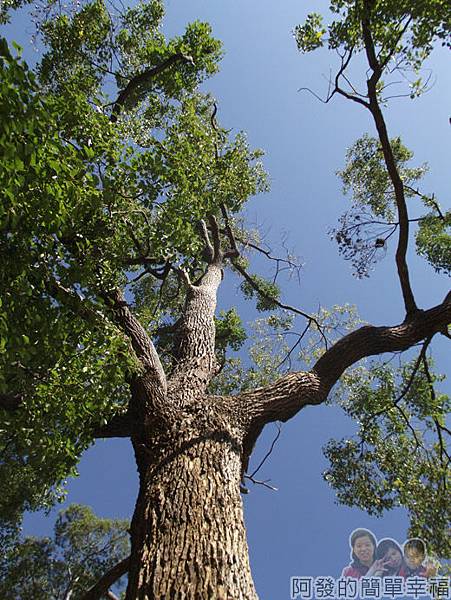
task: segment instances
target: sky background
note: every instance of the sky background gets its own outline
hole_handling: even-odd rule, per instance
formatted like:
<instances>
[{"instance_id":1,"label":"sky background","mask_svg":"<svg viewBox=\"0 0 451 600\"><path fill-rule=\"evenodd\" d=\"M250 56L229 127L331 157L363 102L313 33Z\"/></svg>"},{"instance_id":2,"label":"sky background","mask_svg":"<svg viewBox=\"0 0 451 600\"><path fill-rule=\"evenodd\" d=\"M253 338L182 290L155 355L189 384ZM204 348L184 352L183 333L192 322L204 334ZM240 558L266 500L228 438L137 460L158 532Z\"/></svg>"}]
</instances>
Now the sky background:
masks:
<instances>
[{"instance_id":1,"label":"sky background","mask_svg":"<svg viewBox=\"0 0 451 600\"><path fill-rule=\"evenodd\" d=\"M223 41L225 53L220 73L203 86L217 98L219 123L233 132L246 131L251 146L265 149L264 163L270 177L271 191L251 201L247 209L248 220L259 225L276 252L283 236L288 236L287 244L303 262L300 286L295 281L284 283L282 300L310 312L337 304L356 304L361 318L375 325L390 325L403 321L403 306L391 250L368 279L354 280L351 265L338 256L337 248L326 232L348 207L335 172L344 165L345 150L365 132L375 135L370 116L361 107L339 98L326 105L298 89L305 86L324 96L327 92L327 78L336 65L335 57L326 50L303 56L298 53L291 31L305 19L308 10L325 11L328 3L287 0L277 6L268 0L169 0L164 28L168 35L181 34L186 23L197 19L211 23L214 35ZM278 492L250 485L250 493L243 498L254 579L261 600L289 599L289 578L294 575L330 575L337 578L349 560L348 535L357 527L371 528L377 538L392 537L402 543L406 539L408 524L405 512L399 508L376 520L358 510L336 505L334 494L321 477L327 465L321 447L332 437L339 438L353 432L352 423L337 409L329 406L307 407L294 419L283 425L282 434L274 451L259 475L263 479L270 478ZM428 65L433 72L431 90L418 100L394 99L385 113L391 138L400 134L405 144L415 152L415 163L429 162L430 172L424 183L424 192L434 192L444 208L449 205L449 171L451 70L448 51L439 48ZM130 518L137 493L137 475L130 444L124 440L98 441L82 458L79 478L68 483L68 501L88 504L101 516ZM450 281L409 252L413 289L420 307L427 308L442 301L448 289ZM46 518L39 514L27 515L24 524L25 534L42 535L50 532L56 512ZM227 275L219 299L219 308L230 308L237 301L236 282ZM32 30L21 17L6 29L8 38L26 44ZM254 465L264 455L276 433L275 425L266 428L255 451ZM444 338L433 343L439 371L447 368ZM245 321L254 318L253 303L238 302ZM357 66L353 72L356 83L363 80ZM258 262L261 275L269 267Z\"/></svg>"}]
</instances>

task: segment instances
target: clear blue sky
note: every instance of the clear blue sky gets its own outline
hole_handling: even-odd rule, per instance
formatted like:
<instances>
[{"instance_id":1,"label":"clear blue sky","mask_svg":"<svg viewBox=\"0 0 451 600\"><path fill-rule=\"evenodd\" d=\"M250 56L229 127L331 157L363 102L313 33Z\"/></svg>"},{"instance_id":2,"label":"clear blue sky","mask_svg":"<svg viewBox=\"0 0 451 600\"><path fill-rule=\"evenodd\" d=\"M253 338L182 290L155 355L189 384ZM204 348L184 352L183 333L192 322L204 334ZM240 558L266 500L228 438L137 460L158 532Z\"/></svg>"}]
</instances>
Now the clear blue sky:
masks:
<instances>
[{"instance_id":1,"label":"clear blue sky","mask_svg":"<svg viewBox=\"0 0 451 600\"><path fill-rule=\"evenodd\" d=\"M275 245L285 231L290 235L288 243L304 262L300 286L290 283L283 290L283 300L308 311L343 303L356 304L362 318L376 325L392 325L403 320L401 297L391 252L368 280L353 280L350 265L342 260L326 232L347 207L335 171L343 165L345 150L364 132L374 133L370 117L360 107L339 99L325 106L298 88L307 86L320 93L326 93L329 69L335 65L334 57L325 51L301 57L292 36L293 27L304 19L308 10L327 9L327 2L305 3L287 0L278 5L268 0L189 0L169 0L165 29L169 35L180 33L186 23L195 19L210 21L215 36L223 40L225 52L221 73L204 86L218 98L220 124L235 131L246 130L251 145L266 150L265 165L270 175L271 192L250 202L247 213L252 222L258 222ZM279 443L262 471L262 478L270 477L279 492L253 487L244 500L252 566L258 593L262 600L282 600L289 597L290 575L339 575L349 559L348 535L356 527L370 527L378 538L389 537L405 541L408 524L404 511L396 510L377 520L360 511L336 505L334 495L320 476L326 465L321 448L332 436L338 438L352 431L352 424L336 409L321 405L303 410L295 419L284 425ZM430 64L436 81L429 93L414 103L407 99L393 100L386 113L390 136L401 135L406 145L415 151L415 161L430 163L430 172L425 183L426 192L434 192L445 207L449 202L450 108L445 99L451 97L451 74L446 50L439 49ZM136 469L129 443L120 441L100 441L81 459L79 479L69 482L68 501L90 504L99 515L130 517L137 492ZM450 281L436 275L427 264L410 255L414 291L423 309L442 301ZM37 514L25 519L25 533L41 534L49 531L52 523ZM234 284L225 282L219 306L229 308L236 300ZM264 454L274 436L274 427L268 427L258 446L256 456ZM446 369L444 342L436 342L439 369ZM14 37L23 41L23 23L16 23ZM252 319L251 304L244 306L246 318Z\"/></svg>"}]
</instances>

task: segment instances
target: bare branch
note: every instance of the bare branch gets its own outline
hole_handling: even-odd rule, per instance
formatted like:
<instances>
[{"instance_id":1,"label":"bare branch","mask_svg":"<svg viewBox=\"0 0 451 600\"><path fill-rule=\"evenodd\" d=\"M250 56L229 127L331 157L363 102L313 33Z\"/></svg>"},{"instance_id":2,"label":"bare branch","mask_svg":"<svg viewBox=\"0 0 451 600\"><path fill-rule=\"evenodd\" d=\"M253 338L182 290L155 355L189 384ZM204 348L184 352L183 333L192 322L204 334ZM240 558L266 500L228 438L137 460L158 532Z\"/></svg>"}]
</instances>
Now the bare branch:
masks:
<instances>
[{"instance_id":1,"label":"bare branch","mask_svg":"<svg viewBox=\"0 0 451 600\"><path fill-rule=\"evenodd\" d=\"M294 351L300 344L302 340L305 336L310 326L310 323L307 323L306 327L304 329L301 334L296 334L299 336L297 340L293 346L290 349L282 361L280 361L276 368L276 370L280 368L285 361L289 360L289 364L291 367L291 355Z\"/></svg>"},{"instance_id":2,"label":"bare branch","mask_svg":"<svg viewBox=\"0 0 451 600\"><path fill-rule=\"evenodd\" d=\"M253 476L249 475L245 475L244 478L249 480L256 485L261 485L273 491L278 491L278 488L277 488L273 486L267 482L271 480L258 480L253 477ZM242 493L248 493L249 490L246 487L246 492L242 490Z\"/></svg>"},{"instance_id":3,"label":"bare branch","mask_svg":"<svg viewBox=\"0 0 451 600\"><path fill-rule=\"evenodd\" d=\"M254 481L254 477L264 464L272 453L277 442L281 434L281 425L277 423L277 428L278 430L276 436L272 442L270 447L268 451L258 465L254 471L249 475L246 476L253 481Z\"/></svg>"}]
</instances>

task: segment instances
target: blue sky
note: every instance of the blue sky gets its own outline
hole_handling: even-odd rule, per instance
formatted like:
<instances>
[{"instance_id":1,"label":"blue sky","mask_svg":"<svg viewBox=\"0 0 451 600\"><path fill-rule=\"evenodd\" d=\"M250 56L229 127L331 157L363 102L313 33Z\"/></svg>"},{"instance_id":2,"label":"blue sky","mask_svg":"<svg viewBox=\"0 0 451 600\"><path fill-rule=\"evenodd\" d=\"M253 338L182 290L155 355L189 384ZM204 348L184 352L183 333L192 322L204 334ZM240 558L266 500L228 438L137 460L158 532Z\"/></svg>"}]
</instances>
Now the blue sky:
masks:
<instances>
[{"instance_id":1,"label":"blue sky","mask_svg":"<svg viewBox=\"0 0 451 600\"><path fill-rule=\"evenodd\" d=\"M288 281L283 288L283 300L307 311L344 303L356 304L361 318L376 325L392 325L403 320L402 301L391 250L369 279L357 280L352 277L350 264L341 259L327 233L347 207L335 171L343 166L346 148L365 132L375 135L370 117L363 109L340 98L325 106L299 87L309 87L321 94L327 93L327 79L336 59L325 50L306 56L299 55L291 32L305 18L308 10L326 10L327 2L303 3L287 0L278 5L268 0L189 0L169 0L165 30L170 35L181 33L185 24L195 19L211 22L214 35L223 41L225 52L221 72L204 86L217 97L221 125L246 132L251 146L265 149L265 165L271 180L271 192L251 201L246 213L250 221L259 224L275 247L283 235L288 233L288 245L304 262L300 285ZM336 505L333 493L320 476L327 465L320 449L332 436L338 438L351 432L352 426L339 410L328 406L309 407L284 426L276 449L262 471L261 478L270 478L277 492L254 486L244 500L252 566L257 589L262 600L288 599L290 575L338 575L349 560L348 535L356 527L368 527L378 536L405 540L408 522L403 510L396 510L377 520L360 511ZM406 99L392 100L386 113L390 136L401 135L405 144L414 151L416 163L428 162L431 170L424 183L425 191L433 192L445 208L449 203L450 109L445 100L451 96L451 75L447 51L439 48L430 61L434 83L430 91L417 101ZM130 445L125 440L99 441L81 460L79 478L69 482L68 501L90 504L100 516L130 517L137 492L136 470ZM420 306L426 308L442 301L450 284L411 252L409 256L414 291ZM46 534L53 522L37 514L26 517L24 533ZM236 300L236 282L225 279L219 307L228 309ZM271 425L260 439L255 462L265 453L276 432ZM439 370L446 370L445 341L438 339L434 346ZM8 36L24 42L23 21L8 30ZM252 319L252 304L240 304L246 319ZM355 81L362 77L355 68Z\"/></svg>"}]
</instances>

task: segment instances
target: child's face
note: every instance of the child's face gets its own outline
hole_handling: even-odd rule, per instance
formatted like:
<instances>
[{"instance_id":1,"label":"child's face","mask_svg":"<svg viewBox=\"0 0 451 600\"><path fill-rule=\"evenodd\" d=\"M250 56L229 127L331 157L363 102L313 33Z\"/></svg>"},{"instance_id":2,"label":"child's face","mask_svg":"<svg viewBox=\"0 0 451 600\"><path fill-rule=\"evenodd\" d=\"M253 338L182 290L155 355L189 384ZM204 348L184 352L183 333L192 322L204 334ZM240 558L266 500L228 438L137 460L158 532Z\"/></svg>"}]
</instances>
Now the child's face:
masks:
<instances>
[{"instance_id":1,"label":"child's face","mask_svg":"<svg viewBox=\"0 0 451 600\"><path fill-rule=\"evenodd\" d=\"M415 548L406 548L404 554L406 564L410 568L416 568L420 566L424 559L424 554L419 550Z\"/></svg>"}]
</instances>

